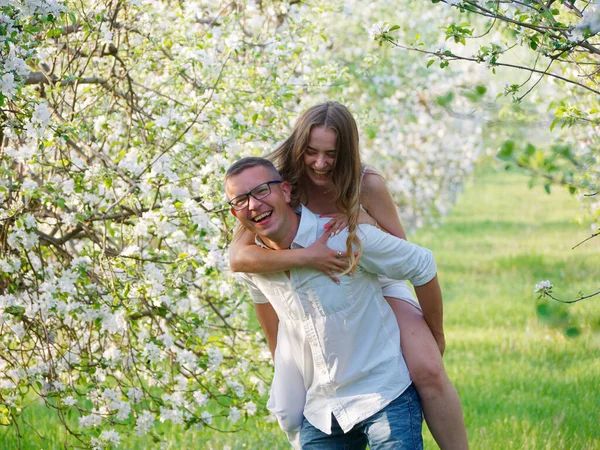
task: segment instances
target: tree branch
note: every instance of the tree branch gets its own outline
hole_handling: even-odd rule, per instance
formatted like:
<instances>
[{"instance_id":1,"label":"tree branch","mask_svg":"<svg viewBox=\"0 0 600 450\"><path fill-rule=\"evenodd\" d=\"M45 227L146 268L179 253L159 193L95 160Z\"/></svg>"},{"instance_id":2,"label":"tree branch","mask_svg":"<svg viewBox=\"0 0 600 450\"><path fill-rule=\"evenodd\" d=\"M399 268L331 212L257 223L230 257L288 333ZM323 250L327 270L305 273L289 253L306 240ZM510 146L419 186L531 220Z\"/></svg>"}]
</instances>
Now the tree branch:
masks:
<instances>
[{"instance_id":1,"label":"tree branch","mask_svg":"<svg viewBox=\"0 0 600 450\"><path fill-rule=\"evenodd\" d=\"M579 297L573 300L562 300L558 298L553 296L552 294L548 293L544 294L546 295L551 298L551 299L561 303L569 304L576 303L583 300L599 295L600 295L600 290L598 290L598 291L588 295L582 296Z\"/></svg>"},{"instance_id":2,"label":"tree branch","mask_svg":"<svg viewBox=\"0 0 600 450\"><path fill-rule=\"evenodd\" d=\"M600 235L600 232L597 232L580 242L574 246L573 245L572 250L576 248L586 242L590 240L599 235Z\"/></svg>"},{"instance_id":3,"label":"tree branch","mask_svg":"<svg viewBox=\"0 0 600 450\"><path fill-rule=\"evenodd\" d=\"M460 60L481 63L482 61L476 58L466 57L454 54L447 50L443 52L441 51L430 51L421 49L414 47L410 47L399 44L387 35L384 39L396 47L407 50L432 55L444 60ZM553 73L514 64L495 62L493 66L506 67L528 71L558 79L567 83L575 85L599 95L600 95L600 90L597 90L578 82Z\"/></svg>"},{"instance_id":4,"label":"tree branch","mask_svg":"<svg viewBox=\"0 0 600 450\"><path fill-rule=\"evenodd\" d=\"M32 72L27 75L25 81L25 85L44 84L54 85L57 84L64 86L74 85L75 83L84 84L98 84L103 85L108 83L106 80L99 77L91 77L75 79L60 79L54 75L47 75L42 72Z\"/></svg>"}]
</instances>

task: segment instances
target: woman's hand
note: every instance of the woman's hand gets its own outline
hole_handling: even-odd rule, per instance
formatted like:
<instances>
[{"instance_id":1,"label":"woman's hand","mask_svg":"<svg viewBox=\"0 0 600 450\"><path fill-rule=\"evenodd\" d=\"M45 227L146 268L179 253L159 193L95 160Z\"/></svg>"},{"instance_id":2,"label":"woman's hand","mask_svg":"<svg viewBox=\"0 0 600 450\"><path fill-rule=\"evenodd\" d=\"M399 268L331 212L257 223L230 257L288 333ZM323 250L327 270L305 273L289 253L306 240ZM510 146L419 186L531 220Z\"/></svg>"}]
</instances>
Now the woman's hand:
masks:
<instances>
[{"instance_id":1,"label":"woman's hand","mask_svg":"<svg viewBox=\"0 0 600 450\"><path fill-rule=\"evenodd\" d=\"M350 266L346 258L348 253L333 250L327 246L327 240L332 234L332 230L326 230L321 237L308 247L304 251L306 255L306 262L309 267L320 271L326 274L335 282L339 284L339 279L335 276Z\"/></svg>"},{"instance_id":2,"label":"woman's hand","mask_svg":"<svg viewBox=\"0 0 600 450\"><path fill-rule=\"evenodd\" d=\"M331 219L325 226L333 235L340 234L338 233L348 226L348 219L346 215L341 213L336 213L334 214L324 214L319 217L330 217ZM377 227L377 222L368 214L364 211L360 209L358 219L358 224L369 224Z\"/></svg>"},{"instance_id":3,"label":"woman's hand","mask_svg":"<svg viewBox=\"0 0 600 450\"><path fill-rule=\"evenodd\" d=\"M324 214L319 217L328 217L332 219L325 225L326 230L328 230L332 236L337 234L345 228L347 227L348 223L348 219L346 214L338 213L332 214Z\"/></svg>"}]
</instances>

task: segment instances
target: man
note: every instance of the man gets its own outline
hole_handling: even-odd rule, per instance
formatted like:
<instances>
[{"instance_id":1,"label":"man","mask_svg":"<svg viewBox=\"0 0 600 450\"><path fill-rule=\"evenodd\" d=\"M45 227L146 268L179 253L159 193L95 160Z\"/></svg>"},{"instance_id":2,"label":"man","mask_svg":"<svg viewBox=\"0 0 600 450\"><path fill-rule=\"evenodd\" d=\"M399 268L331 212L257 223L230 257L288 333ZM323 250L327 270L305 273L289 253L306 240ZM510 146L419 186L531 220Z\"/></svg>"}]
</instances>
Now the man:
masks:
<instances>
[{"instance_id":1,"label":"man","mask_svg":"<svg viewBox=\"0 0 600 450\"><path fill-rule=\"evenodd\" d=\"M436 275L436 266L431 252L385 233L370 225L360 225L359 230L363 251L358 269L353 276L341 276L339 284L334 283L327 275L309 268L299 268L282 273L243 275L254 301L256 312L275 360L275 379L285 383L278 372L293 364L305 387L304 420L300 434L302 449L339 448L364 449L368 443L372 450L383 448L422 449L421 431L422 417L420 404L401 353L399 331L394 315L383 297L376 274L383 274L391 278L411 280L420 301L441 302L441 295ZM262 158L244 158L231 166L226 175L225 186L232 212L242 225L257 236L257 244L274 250L307 247L320 237L328 219L320 219L303 206L299 212L290 207L290 185L282 180L272 163ZM347 232L343 232L327 240L328 247L344 252Z\"/></svg>"}]
</instances>

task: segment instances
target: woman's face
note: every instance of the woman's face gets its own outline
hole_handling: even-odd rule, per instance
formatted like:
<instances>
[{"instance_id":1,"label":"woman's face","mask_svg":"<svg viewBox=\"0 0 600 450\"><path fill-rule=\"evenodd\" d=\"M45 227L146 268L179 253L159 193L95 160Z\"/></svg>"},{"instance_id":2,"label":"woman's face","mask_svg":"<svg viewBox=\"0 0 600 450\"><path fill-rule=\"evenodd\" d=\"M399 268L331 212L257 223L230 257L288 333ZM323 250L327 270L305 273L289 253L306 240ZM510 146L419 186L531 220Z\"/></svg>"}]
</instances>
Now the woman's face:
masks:
<instances>
[{"instance_id":1,"label":"woman's face","mask_svg":"<svg viewBox=\"0 0 600 450\"><path fill-rule=\"evenodd\" d=\"M306 169L306 175L315 185L325 187L330 185L336 158L336 133L331 129L323 126L312 128L310 135L308 145L304 153L304 162Z\"/></svg>"}]
</instances>

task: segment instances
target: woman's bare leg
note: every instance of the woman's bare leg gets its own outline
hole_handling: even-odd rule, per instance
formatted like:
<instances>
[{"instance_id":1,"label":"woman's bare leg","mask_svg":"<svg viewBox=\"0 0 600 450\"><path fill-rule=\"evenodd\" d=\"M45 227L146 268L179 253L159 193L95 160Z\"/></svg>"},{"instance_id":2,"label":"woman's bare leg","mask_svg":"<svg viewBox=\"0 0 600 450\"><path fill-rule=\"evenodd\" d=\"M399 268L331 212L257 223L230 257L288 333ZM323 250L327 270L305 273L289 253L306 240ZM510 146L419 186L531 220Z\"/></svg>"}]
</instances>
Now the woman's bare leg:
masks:
<instances>
[{"instance_id":1,"label":"woman's bare leg","mask_svg":"<svg viewBox=\"0 0 600 450\"><path fill-rule=\"evenodd\" d=\"M457 392L446 373L440 352L431 332L421 313L414 305L402 300L386 297L395 315L399 325L401 338L401 348L413 382L419 394L426 422L431 433L441 450L459 450L468 449L468 441L460 399Z\"/></svg>"}]
</instances>

